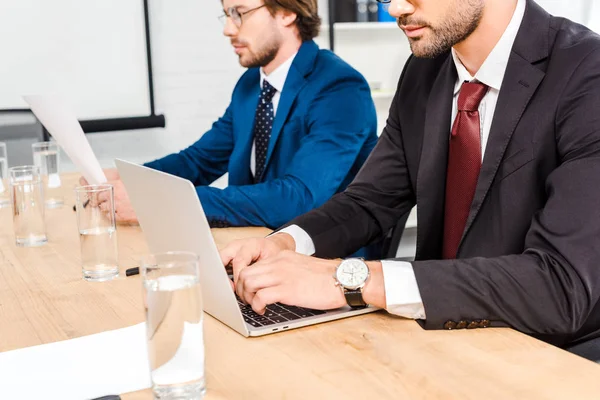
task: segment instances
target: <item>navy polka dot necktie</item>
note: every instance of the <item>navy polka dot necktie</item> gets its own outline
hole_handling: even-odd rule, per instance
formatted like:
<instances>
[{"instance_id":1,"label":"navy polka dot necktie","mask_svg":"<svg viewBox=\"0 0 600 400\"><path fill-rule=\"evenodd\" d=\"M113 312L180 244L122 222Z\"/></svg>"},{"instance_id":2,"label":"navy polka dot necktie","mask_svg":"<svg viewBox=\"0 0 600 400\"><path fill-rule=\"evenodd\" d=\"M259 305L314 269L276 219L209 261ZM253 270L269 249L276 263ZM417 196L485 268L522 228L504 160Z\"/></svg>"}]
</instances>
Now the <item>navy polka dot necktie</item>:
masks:
<instances>
[{"instance_id":1,"label":"navy polka dot necktie","mask_svg":"<svg viewBox=\"0 0 600 400\"><path fill-rule=\"evenodd\" d=\"M254 126L255 157L256 161L254 179L255 183L260 181L264 171L267 152L274 119L274 111L272 99L277 90L264 79L256 112Z\"/></svg>"}]
</instances>

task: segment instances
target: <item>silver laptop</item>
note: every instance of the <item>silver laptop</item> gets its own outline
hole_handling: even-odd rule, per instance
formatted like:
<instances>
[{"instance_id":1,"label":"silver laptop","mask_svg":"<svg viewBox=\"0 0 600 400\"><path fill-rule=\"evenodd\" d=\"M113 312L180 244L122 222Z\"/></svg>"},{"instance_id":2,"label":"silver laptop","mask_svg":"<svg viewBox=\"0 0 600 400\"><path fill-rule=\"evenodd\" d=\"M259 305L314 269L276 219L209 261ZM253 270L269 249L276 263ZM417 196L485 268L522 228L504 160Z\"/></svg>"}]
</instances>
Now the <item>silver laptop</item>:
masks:
<instances>
[{"instance_id":1,"label":"silver laptop","mask_svg":"<svg viewBox=\"0 0 600 400\"><path fill-rule=\"evenodd\" d=\"M117 159L115 162L141 226L151 252L155 253L169 251L192 251L200 257L200 283L205 311L223 323L245 336L259 336L328 321L376 311L374 307L354 310L349 307L327 311L315 310L285 305L279 303L268 306L265 315L258 315L247 305L238 300L230 284L230 278L223 265L206 218L193 185L190 181L165 173Z\"/></svg>"}]
</instances>

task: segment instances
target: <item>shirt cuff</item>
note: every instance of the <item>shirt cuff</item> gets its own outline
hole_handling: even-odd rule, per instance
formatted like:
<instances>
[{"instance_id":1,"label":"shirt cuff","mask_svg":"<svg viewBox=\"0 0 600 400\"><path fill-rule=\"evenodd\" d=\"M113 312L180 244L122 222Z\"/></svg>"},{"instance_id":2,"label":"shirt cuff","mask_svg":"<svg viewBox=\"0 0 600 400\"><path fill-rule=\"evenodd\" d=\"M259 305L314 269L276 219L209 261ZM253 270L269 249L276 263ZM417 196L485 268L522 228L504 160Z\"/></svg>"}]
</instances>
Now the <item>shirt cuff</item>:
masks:
<instances>
[{"instance_id":1,"label":"shirt cuff","mask_svg":"<svg viewBox=\"0 0 600 400\"><path fill-rule=\"evenodd\" d=\"M286 233L293 237L296 246L295 251L302 254L307 255L313 255L315 252L315 248L314 243L306 231L296 225L291 225L273 234Z\"/></svg>"},{"instance_id":2,"label":"shirt cuff","mask_svg":"<svg viewBox=\"0 0 600 400\"><path fill-rule=\"evenodd\" d=\"M386 301L386 309L389 313L412 319L426 319L425 310L417 283L412 264L408 262L399 261L381 260L384 279Z\"/></svg>"}]
</instances>

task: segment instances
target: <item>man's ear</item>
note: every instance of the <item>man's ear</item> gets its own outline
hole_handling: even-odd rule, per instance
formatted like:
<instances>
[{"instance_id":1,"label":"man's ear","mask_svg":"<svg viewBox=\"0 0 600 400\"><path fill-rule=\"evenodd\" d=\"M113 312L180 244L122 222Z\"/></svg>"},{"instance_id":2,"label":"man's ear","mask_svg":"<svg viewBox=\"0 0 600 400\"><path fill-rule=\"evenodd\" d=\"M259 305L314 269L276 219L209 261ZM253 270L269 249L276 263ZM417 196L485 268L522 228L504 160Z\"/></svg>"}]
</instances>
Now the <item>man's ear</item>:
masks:
<instances>
[{"instance_id":1,"label":"man's ear","mask_svg":"<svg viewBox=\"0 0 600 400\"><path fill-rule=\"evenodd\" d=\"M287 27L295 23L297 19L297 14L289 10L284 9L280 9L278 12L278 16L281 21L285 27Z\"/></svg>"}]
</instances>

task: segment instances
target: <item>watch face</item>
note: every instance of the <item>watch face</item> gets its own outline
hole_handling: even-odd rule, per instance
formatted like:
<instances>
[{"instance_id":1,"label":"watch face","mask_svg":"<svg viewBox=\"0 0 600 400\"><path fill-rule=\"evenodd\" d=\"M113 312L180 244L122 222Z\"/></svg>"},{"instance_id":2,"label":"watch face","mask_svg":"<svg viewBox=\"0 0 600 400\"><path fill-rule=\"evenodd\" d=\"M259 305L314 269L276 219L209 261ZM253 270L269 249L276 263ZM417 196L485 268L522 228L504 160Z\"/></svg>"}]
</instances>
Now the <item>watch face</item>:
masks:
<instances>
[{"instance_id":1,"label":"watch face","mask_svg":"<svg viewBox=\"0 0 600 400\"><path fill-rule=\"evenodd\" d=\"M349 260L345 260L341 263L336 272L336 277L342 286L349 289L356 289L365 283L369 275L369 271L367 266L362 260L350 259Z\"/></svg>"}]
</instances>

